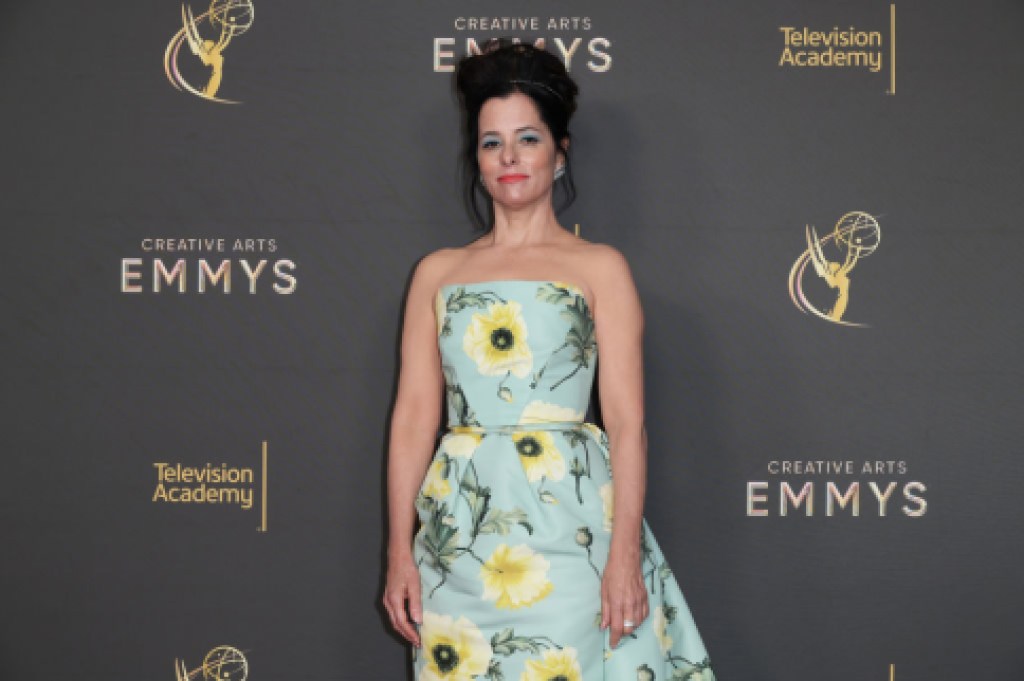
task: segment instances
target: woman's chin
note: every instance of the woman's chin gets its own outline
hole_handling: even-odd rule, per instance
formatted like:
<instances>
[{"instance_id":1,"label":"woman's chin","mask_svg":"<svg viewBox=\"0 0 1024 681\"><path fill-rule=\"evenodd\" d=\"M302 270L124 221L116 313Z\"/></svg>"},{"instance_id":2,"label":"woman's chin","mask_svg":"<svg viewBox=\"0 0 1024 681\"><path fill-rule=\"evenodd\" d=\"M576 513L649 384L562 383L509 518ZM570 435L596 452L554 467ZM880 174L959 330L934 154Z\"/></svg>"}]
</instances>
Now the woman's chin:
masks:
<instances>
[{"instance_id":1,"label":"woman's chin","mask_svg":"<svg viewBox=\"0 0 1024 681\"><path fill-rule=\"evenodd\" d=\"M521 190L518 188L509 188L492 197L495 204L505 209L512 209L519 210L542 204L546 201L551 201L547 193L538 193L534 191L528 191L525 187Z\"/></svg>"}]
</instances>

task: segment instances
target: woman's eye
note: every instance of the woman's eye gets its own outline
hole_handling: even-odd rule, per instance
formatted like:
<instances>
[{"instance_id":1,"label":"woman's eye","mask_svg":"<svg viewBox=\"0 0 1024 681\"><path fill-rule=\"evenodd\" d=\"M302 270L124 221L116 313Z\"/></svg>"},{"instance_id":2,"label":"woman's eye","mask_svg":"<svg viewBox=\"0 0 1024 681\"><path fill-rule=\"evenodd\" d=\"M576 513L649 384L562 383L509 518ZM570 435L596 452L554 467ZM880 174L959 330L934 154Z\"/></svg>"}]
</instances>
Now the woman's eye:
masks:
<instances>
[{"instance_id":1,"label":"woman's eye","mask_svg":"<svg viewBox=\"0 0 1024 681\"><path fill-rule=\"evenodd\" d=\"M498 138L490 137L482 140L480 144L482 149L492 149L498 147L501 143ZM519 138L520 142L525 144L532 145L540 143L540 136L533 134L526 134Z\"/></svg>"}]
</instances>

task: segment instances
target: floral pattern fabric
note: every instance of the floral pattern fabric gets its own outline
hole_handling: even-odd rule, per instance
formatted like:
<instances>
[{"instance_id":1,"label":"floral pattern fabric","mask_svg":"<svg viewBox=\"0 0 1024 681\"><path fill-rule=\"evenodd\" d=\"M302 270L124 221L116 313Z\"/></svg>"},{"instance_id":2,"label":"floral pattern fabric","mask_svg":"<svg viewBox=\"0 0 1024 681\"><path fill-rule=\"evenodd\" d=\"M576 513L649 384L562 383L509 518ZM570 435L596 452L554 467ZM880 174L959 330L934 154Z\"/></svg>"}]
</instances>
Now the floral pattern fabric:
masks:
<instances>
[{"instance_id":1,"label":"floral pattern fabric","mask_svg":"<svg viewBox=\"0 0 1024 681\"><path fill-rule=\"evenodd\" d=\"M449 424L429 465L415 502L420 524L413 547L422 582L423 621L419 628L423 648L412 648L416 681L715 681L712 666L687 603L646 521L642 524L641 567L648 592L650 615L613 650L609 645L609 630L600 630L600 586L612 532L614 501L608 436L597 426L584 420L595 376L598 354L593 317L580 287L561 281L495 280L441 287L434 299Z\"/></svg>"}]
</instances>

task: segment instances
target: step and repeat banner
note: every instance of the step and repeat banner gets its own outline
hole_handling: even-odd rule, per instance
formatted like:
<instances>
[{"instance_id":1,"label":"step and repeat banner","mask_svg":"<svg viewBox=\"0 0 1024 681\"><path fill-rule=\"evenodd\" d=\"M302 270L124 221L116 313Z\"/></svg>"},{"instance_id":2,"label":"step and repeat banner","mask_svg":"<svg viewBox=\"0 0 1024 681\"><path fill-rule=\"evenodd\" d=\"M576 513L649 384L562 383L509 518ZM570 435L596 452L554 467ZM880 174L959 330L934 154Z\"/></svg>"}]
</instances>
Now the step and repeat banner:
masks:
<instances>
[{"instance_id":1,"label":"step and repeat banner","mask_svg":"<svg viewBox=\"0 0 1024 681\"><path fill-rule=\"evenodd\" d=\"M0 677L5 679L302 680L410 679L409 650L391 630L380 604L385 542L385 465L404 299L412 269L425 253L475 239L458 184L459 122L451 75L456 60L494 36L514 36L562 57L582 91L572 128L579 199L559 218L587 240L612 244L628 257L644 303L649 480L645 512L695 615L720 681L918 681L1022 678L1022 541L1022 333L1024 4L1020 0L500 2L480 0L381 3L244 0L66 3L24 0L0 6L0 75L3 85L4 360L5 414Z\"/></svg>"}]
</instances>

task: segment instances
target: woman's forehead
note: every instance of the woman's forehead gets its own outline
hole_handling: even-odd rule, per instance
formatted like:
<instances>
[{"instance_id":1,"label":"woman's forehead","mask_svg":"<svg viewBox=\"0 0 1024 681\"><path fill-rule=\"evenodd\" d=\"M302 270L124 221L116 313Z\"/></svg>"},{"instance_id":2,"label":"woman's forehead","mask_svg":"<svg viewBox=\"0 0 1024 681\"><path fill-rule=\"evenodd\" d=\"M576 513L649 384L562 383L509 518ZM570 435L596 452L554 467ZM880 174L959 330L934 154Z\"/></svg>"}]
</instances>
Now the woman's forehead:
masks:
<instances>
[{"instance_id":1,"label":"woman's forehead","mask_svg":"<svg viewBox=\"0 0 1024 681\"><path fill-rule=\"evenodd\" d=\"M489 98L483 105L480 112L481 118L488 116L527 116L539 120L539 112L537 106L530 97L519 92L513 92L505 96Z\"/></svg>"},{"instance_id":2,"label":"woman's forehead","mask_svg":"<svg viewBox=\"0 0 1024 681\"><path fill-rule=\"evenodd\" d=\"M499 127L512 129L527 126L544 129L544 125L536 106L529 97L520 93L512 93L505 97L494 97L486 101L481 109L479 116L480 128L489 127Z\"/></svg>"}]
</instances>

